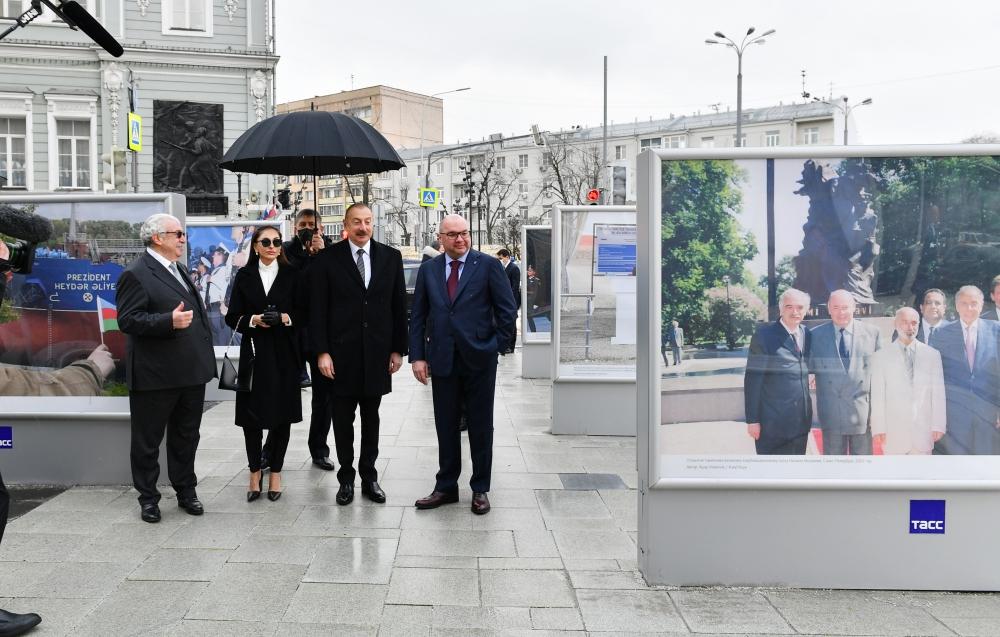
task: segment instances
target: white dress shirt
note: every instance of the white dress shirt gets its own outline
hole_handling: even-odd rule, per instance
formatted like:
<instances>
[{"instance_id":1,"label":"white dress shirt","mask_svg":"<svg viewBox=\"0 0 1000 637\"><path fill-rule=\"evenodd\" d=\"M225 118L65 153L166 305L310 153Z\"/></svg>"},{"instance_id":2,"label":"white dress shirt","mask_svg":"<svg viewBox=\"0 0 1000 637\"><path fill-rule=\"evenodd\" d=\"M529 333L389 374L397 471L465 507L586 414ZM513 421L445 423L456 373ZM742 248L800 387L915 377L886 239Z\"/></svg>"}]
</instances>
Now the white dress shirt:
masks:
<instances>
[{"instance_id":1,"label":"white dress shirt","mask_svg":"<svg viewBox=\"0 0 1000 637\"><path fill-rule=\"evenodd\" d=\"M457 259L454 259L445 253L446 260L445 275L445 282L447 283L451 270L451 261L458 261L461 263L458 267L458 278L461 279L461 276L464 269L464 265L468 256L469 252L467 252Z\"/></svg>"},{"instance_id":2,"label":"white dress shirt","mask_svg":"<svg viewBox=\"0 0 1000 637\"><path fill-rule=\"evenodd\" d=\"M180 282L178 278L179 270L177 270L177 275L171 267L175 262L169 260L162 255L151 248L147 247L147 252L163 266L174 279ZM182 284L187 290L187 285Z\"/></svg>"},{"instance_id":3,"label":"white dress shirt","mask_svg":"<svg viewBox=\"0 0 1000 637\"><path fill-rule=\"evenodd\" d=\"M266 296L271 288L278 272L278 263L276 259L269 265L265 265L263 261L259 261L259 265L258 269Z\"/></svg>"},{"instance_id":4,"label":"white dress shirt","mask_svg":"<svg viewBox=\"0 0 1000 637\"><path fill-rule=\"evenodd\" d=\"M353 241L349 241L351 247L352 259L356 264L359 250L364 250L362 258L365 267L364 280L363 282L366 289L368 287L371 279L371 262L369 249L370 247L370 241L361 246L356 245Z\"/></svg>"}]
</instances>

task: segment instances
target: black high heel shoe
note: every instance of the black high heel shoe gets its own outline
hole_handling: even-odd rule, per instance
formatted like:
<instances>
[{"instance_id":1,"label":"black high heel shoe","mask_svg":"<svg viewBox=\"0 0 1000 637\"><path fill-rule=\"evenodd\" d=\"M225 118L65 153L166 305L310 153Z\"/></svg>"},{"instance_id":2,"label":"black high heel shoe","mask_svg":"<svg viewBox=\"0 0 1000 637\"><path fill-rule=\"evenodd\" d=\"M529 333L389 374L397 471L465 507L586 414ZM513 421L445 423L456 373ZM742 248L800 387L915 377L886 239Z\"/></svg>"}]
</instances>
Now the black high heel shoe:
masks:
<instances>
[{"instance_id":1,"label":"black high heel shoe","mask_svg":"<svg viewBox=\"0 0 1000 637\"><path fill-rule=\"evenodd\" d=\"M278 500L282 494L281 490L274 491L269 488L267 495L268 500L273 502ZM275 475L273 472L271 475Z\"/></svg>"},{"instance_id":2,"label":"black high heel shoe","mask_svg":"<svg viewBox=\"0 0 1000 637\"><path fill-rule=\"evenodd\" d=\"M262 492L263 478L263 470L260 471L261 474L259 480L259 487L257 491L247 490L247 502L252 502L260 498Z\"/></svg>"}]
</instances>

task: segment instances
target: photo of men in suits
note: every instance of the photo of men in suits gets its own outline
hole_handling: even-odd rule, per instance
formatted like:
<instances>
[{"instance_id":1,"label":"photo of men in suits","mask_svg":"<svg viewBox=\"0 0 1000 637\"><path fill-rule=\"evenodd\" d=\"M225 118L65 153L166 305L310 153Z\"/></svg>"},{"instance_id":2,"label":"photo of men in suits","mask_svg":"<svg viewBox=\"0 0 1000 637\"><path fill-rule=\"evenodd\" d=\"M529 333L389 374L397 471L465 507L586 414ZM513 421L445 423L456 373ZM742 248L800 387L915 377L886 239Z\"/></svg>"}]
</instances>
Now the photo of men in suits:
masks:
<instances>
[{"instance_id":1,"label":"photo of men in suits","mask_svg":"<svg viewBox=\"0 0 1000 637\"><path fill-rule=\"evenodd\" d=\"M1000 274L992 279L990 289L990 296L993 306L984 310L981 314L980 318L995 321L1000 321Z\"/></svg>"},{"instance_id":2,"label":"photo of men in suits","mask_svg":"<svg viewBox=\"0 0 1000 637\"><path fill-rule=\"evenodd\" d=\"M812 408L808 380L809 372L807 363L811 345L811 333L800 324L810 308L810 295L795 288L788 288L779 299L779 321L761 325L752 336L744 379L745 413L748 434L754 438L757 455L805 455L812 418Z\"/></svg>"},{"instance_id":3,"label":"photo of men in suits","mask_svg":"<svg viewBox=\"0 0 1000 637\"><path fill-rule=\"evenodd\" d=\"M413 374L420 383L432 383L433 405L439 453L439 469L432 494L415 502L417 509L429 509L458 501L458 480L461 473L461 438L459 423L463 404L466 410L469 443L473 468L470 484L473 493L471 509L474 514L488 514L492 460L493 412L498 355L510 340L516 316L516 306L509 282L499 261L493 257L472 249L467 221L459 215L449 214L441 221L438 236L444 253L422 264L418 272L410 321L409 353Z\"/></svg>"},{"instance_id":4,"label":"photo of men in suits","mask_svg":"<svg viewBox=\"0 0 1000 637\"><path fill-rule=\"evenodd\" d=\"M340 467L337 474L340 485L336 498L338 504L347 505L354 499L354 417L360 405L361 439L357 473L361 475L361 493L376 503L384 503L387 497L378 484L375 463L378 456L379 428L379 409L382 396L392 391L391 375L397 372L407 351L407 326L406 293L401 253L393 247L372 240L373 214L367 206L359 203L348 207L343 222L349 238L322 251L309 271L313 296L309 329L320 373L330 380L335 444Z\"/></svg>"},{"instance_id":5,"label":"photo of men in suits","mask_svg":"<svg viewBox=\"0 0 1000 637\"><path fill-rule=\"evenodd\" d=\"M679 365L682 361L683 357L682 353L682 349L684 345L684 331L679 325L679 321L673 320L668 331L668 343L671 350L674 365Z\"/></svg>"},{"instance_id":6,"label":"photo of men in suits","mask_svg":"<svg viewBox=\"0 0 1000 637\"><path fill-rule=\"evenodd\" d=\"M959 319L936 333L931 345L941 353L946 395L947 431L941 442L939 453L950 454L1000 454L1000 432L997 427L1000 414L1000 358L998 348L1000 341L1000 322L981 319L984 296L978 287L967 285L959 288L955 298Z\"/></svg>"},{"instance_id":7,"label":"photo of men in suits","mask_svg":"<svg viewBox=\"0 0 1000 637\"><path fill-rule=\"evenodd\" d=\"M870 405L870 357L881 348L880 335L877 328L854 318L857 303L849 291L841 289L830 293L827 305L831 320L812 329L812 342L809 357L809 371L815 375L816 400L819 424L822 431L823 455L872 455L872 441L869 427Z\"/></svg>"},{"instance_id":8,"label":"photo of men in suits","mask_svg":"<svg viewBox=\"0 0 1000 637\"><path fill-rule=\"evenodd\" d=\"M951 323L944 319L947 308L947 299L945 293L937 288L931 288L925 291L921 307L921 317L916 338L920 342L930 345L938 330Z\"/></svg>"},{"instance_id":9,"label":"photo of men in suits","mask_svg":"<svg viewBox=\"0 0 1000 637\"><path fill-rule=\"evenodd\" d=\"M147 249L121 274L117 286L118 325L127 336L126 372L131 418L131 462L134 487L138 492L142 520L152 523L160 521L159 494L156 486L159 475L159 447L166 431L168 474L180 507L193 515L202 515L203 507L197 496L194 466L204 402L205 384L216 375L216 363L207 311L189 278L184 263L186 245L185 234L178 219L168 214L156 214L145 220L140 229L140 237Z\"/></svg>"},{"instance_id":10,"label":"photo of men in suits","mask_svg":"<svg viewBox=\"0 0 1000 637\"><path fill-rule=\"evenodd\" d=\"M921 318L913 308L904 307L896 311L894 326L898 336L896 341L871 356L871 412L870 425L873 439L878 442L884 454L929 455L946 430L946 399L941 357L937 350L916 339Z\"/></svg>"}]
</instances>

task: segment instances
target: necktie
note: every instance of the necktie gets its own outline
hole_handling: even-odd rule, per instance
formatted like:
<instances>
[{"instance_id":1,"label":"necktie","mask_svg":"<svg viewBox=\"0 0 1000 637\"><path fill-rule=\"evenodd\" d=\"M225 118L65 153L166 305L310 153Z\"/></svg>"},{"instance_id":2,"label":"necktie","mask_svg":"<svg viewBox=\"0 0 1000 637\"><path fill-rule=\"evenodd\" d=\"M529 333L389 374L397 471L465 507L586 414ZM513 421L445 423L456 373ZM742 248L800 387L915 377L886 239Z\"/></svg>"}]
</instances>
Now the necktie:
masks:
<instances>
[{"instance_id":1,"label":"necktie","mask_svg":"<svg viewBox=\"0 0 1000 637\"><path fill-rule=\"evenodd\" d=\"M365 266L363 258L364 253L364 249L358 249L357 254L357 258L356 262L363 285L364 284L366 275Z\"/></svg>"},{"instance_id":2,"label":"necktie","mask_svg":"<svg viewBox=\"0 0 1000 637\"><path fill-rule=\"evenodd\" d=\"M910 383L912 384L914 377L914 352L912 348L906 347L904 350L905 353L906 367L907 372Z\"/></svg>"},{"instance_id":3,"label":"necktie","mask_svg":"<svg viewBox=\"0 0 1000 637\"><path fill-rule=\"evenodd\" d=\"M925 343L929 345L932 337L936 328L934 326L930 326L929 329L928 333L926 337Z\"/></svg>"},{"instance_id":4,"label":"necktie","mask_svg":"<svg viewBox=\"0 0 1000 637\"><path fill-rule=\"evenodd\" d=\"M456 296L459 279L459 270L461 262L457 260L452 260L450 263L451 269L447 283L447 290L450 301L454 301Z\"/></svg>"},{"instance_id":5,"label":"necktie","mask_svg":"<svg viewBox=\"0 0 1000 637\"><path fill-rule=\"evenodd\" d=\"M171 262L169 268L168 268L176 280L180 283L182 287L186 290L187 288L179 272L176 262Z\"/></svg>"},{"instance_id":6,"label":"necktie","mask_svg":"<svg viewBox=\"0 0 1000 637\"><path fill-rule=\"evenodd\" d=\"M971 371L974 367L975 351L975 347L972 338L972 332L971 328L966 328L965 348L968 364Z\"/></svg>"},{"instance_id":7,"label":"necktie","mask_svg":"<svg viewBox=\"0 0 1000 637\"><path fill-rule=\"evenodd\" d=\"M793 350L796 355L800 355L801 351L798 342L797 336L797 332L790 333L793 344Z\"/></svg>"},{"instance_id":8,"label":"necktie","mask_svg":"<svg viewBox=\"0 0 1000 637\"><path fill-rule=\"evenodd\" d=\"M850 356L845 337L846 333L844 328L840 328L840 339L838 351L845 369L848 369L850 364Z\"/></svg>"}]
</instances>

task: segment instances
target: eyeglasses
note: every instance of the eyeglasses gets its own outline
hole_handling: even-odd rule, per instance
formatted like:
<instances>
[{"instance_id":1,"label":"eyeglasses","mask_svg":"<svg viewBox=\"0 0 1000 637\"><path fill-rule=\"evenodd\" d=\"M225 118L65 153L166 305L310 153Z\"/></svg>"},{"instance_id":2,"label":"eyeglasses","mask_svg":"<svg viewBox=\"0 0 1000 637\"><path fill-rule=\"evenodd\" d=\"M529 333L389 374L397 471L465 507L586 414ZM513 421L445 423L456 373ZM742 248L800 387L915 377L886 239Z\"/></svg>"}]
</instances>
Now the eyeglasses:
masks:
<instances>
[{"instance_id":1,"label":"eyeglasses","mask_svg":"<svg viewBox=\"0 0 1000 637\"><path fill-rule=\"evenodd\" d=\"M162 235L170 235L175 236L178 240L186 236L185 232L181 230L174 231L167 231L156 233Z\"/></svg>"},{"instance_id":2,"label":"eyeglasses","mask_svg":"<svg viewBox=\"0 0 1000 637\"><path fill-rule=\"evenodd\" d=\"M269 248L271 247L280 248L282 240L280 236L273 239L267 238L262 239L258 240L258 243L265 248Z\"/></svg>"},{"instance_id":3,"label":"eyeglasses","mask_svg":"<svg viewBox=\"0 0 1000 637\"><path fill-rule=\"evenodd\" d=\"M443 235L452 240L454 240L460 237L465 238L469 238L470 234L468 230L464 231L458 232L440 232L439 235Z\"/></svg>"}]
</instances>

